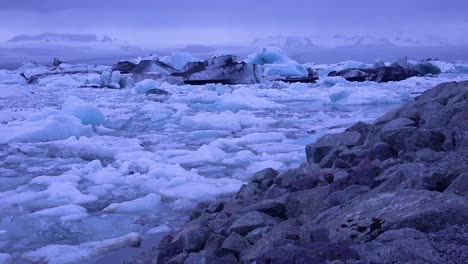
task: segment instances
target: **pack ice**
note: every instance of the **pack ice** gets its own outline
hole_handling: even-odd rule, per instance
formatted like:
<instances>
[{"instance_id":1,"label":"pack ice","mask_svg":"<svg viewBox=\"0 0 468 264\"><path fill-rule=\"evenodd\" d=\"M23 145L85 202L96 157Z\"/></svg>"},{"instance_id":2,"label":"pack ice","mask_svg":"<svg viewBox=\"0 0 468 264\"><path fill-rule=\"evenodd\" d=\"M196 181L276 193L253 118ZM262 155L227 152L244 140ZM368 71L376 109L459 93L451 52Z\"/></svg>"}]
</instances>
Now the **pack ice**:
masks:
<instances>
[{"instance_id":1,"label":"pack ice","mask_svg":"<svg viewBox=\"0 0 468 264\"><path fill-rule=\"evenodd\" d=\"M226 59L201 61L188 54L174 54L161 60L159 56L146 57L118 64L128 70L117 71L110 66L72 65L64 63L51 67L28 63L15 71L0 70L0 235L0 259L5 262L58 263L86 262L111 250L136 245L149 234L158 234L180 227L197 202L219 199L235 194L241 185L257 171L269 167L283 171L297 167L305 161L303 148L323 134L340 132L357 121L371 122L383 113L398 106L440 82L468 80L467 64L436 61L432 63L442 70L438 75L415 76L398 82L377 83L372 81L352 82L341 76L328 76L330 72L375 66L359 62L345 62L327 65L310 63L301 65L276 48L262 48L241 62L230 61L229 67L224 65ZM175 73L190 69L195 72L194 64L199 66L207 78L216 73L228 74L232 65L261 65L263 76L306 76L312 69L320 79L315 83L290 83L260 77L258 83L186 85Z\"/></svg>"}]
</instances>

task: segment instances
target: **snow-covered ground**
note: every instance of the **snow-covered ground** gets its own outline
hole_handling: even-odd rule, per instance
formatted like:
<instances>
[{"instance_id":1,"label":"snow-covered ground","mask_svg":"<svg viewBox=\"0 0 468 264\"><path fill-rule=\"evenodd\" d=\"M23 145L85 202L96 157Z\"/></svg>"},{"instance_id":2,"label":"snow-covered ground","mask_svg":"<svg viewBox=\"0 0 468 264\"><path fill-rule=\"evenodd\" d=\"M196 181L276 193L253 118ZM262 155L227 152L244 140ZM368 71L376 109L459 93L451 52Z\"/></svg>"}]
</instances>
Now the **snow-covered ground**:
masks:
<instances>
[{"instance_id":1,"label":"snow-covered ground","mask_svg":"<svg viewBox=\"0 0 468 264\"><path fill-rule=\"evenodd\" d=\"M144 235L165 232L180 225L197 202L211 200L232 194L257 171L267 167L272 167L281 171L296 167L305 161L304 146L326 133L337 133L358 121L370 122L387 111L395 108L426 90L442 82L468 80L468 66L436 62L444 72L437 77L414 77L404 81L379 84L371 82L351 83L340 77L325 77L329 71L365 65L357 61L331 65L308 65L320 70L320 80L315 84L271 82L253 85L232 85L178 86L165 83L158 87L173 94L164 102L153 101L151 96L136 93L134 89L110 89L80 88L84 84L100 78L98 73L79 73L42 77L37 84L28 84L19 74L25 71L36 74L47 72L47 68L30 66L14 71L0 70L0 253L9 253L14 260L38 263L66 263L86 260L120 247L136 245ZM90 67L89 72L107 70L106 66ZM70 72L85 66L70 66Z\"/></svg>"}]
</instances>

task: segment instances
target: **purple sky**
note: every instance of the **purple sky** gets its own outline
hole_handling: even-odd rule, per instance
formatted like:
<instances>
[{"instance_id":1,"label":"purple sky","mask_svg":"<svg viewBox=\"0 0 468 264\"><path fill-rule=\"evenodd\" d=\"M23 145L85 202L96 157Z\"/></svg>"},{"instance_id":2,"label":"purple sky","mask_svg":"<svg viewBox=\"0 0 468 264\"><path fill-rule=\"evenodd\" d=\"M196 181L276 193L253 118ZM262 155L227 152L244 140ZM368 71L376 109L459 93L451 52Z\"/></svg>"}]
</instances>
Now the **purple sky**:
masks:
<instances>
[{"instance_id":1,"label":"purple sky","mask_svg":"<svg viewBox=\"0 0 468 264\"><path fill-rule=\"evenodd\" d=\"M203 44L248 44L254 38L274 35L327 36L338 34L354 35L361 34L368 34L382 37L399 35L416 38L439 38L453 43L466 42L468 37L468 0L356 0L352 1L342 0L240 0L230 1L208 0L58 0L0 0L0 42L19 34L36 34L44 32L109 34L136 44L160 45L164 46L196 43Z\"/></svg>"}]
</instances>

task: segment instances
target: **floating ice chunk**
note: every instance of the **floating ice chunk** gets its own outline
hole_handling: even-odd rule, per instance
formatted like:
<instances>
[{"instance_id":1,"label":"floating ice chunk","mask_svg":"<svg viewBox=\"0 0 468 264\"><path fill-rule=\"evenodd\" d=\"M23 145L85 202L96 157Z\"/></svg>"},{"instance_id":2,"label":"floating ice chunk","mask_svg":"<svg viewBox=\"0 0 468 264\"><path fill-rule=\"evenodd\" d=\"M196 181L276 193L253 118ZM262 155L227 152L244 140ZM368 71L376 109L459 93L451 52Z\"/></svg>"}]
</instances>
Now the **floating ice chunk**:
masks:
<instances>
[{"instance_id":1,"label":"floating ice chunk","mask_svg":"<svg viewBox=\"0 0 468 264\"><path fill-rule=\"evenodd\" d=\"M94 160L90 162L85 166L84 171L88 172L89 173L96 172L102 169L103 168L102 164L100 160Z\"/></svg>"},{"instance_id":2,"label":"floating ice chunk","mask_svg":"<svg viewBox=\"0 0 468 264\"><path fill-rule=\"evenodd\" d=\"M160 85L157 81L150 79L146 79L137 83L136 84L134 88L134 92L138 94L144 94L148 92L149 90L154 89L159 87Z\"/></svg>"},{"instance_id":3,"label":"floating ice chunk","mask_svg":"<svg viewBox=\"0 0 468 264\"><path fill-rule=\"evenodd\" d=\"M118 170L112 167L107 167L100 170L98 170L92 173L83 176L83 178L95 184L100 184L98 185L105 184L123 184L125 183L125 179L120 174Z\"/></svg>"},{"instance_id":4,"label":"floating ice chunk","mask_svg":"<svg viewBox=\"0 0 468 264\"><path fill-rule=\"evenodd\" d=\"M77 97L71 96L62 104L62 111L69 114L73 115L81 120L82 124L87 125L101 125L105 120L103 113L95 106L89 103L87 103Z\"/></svg>"},{"instance_id":5,"label":"floating ice chunk","mask_svg":"<svg viewBox=\"0 0 468 264\"><path fill-rule=\"evenodd\" d=\"M171 159L172 162L182 164L202 164L211 163L215 164L223 160L227 155L223 150L217 147L208 145L203 145L195 151L183 156L179 156Z\"/></svg>"},{"instance_id":6,"label":"floating ice chunk","mask_svg":"<svg viewBox=\"0 0 468 264\"><path fill-rule=\"evenodd\" d=\"M161 194L168 197L173 198L179 198L195 200L200 201L212 200L217 197L221 195L231 194L237 192L242 184L242 182L238 180L225 178L217 179L212 179L204 178L196 180L192 179L184 179L176 178L167 184L164 189L161 189Z\"/></svg>"},{"instance_id":7,"label":"floating ice chunk","mask_svg":"<svg viewBox=\"0 0 468 264\"><path fill-rule=\"evenodd\" d=\"M234 113L230 111L226 111L217 114L201 112L194 116L185 116L181 118L180 124L182 127L191 131L196 130L226 130L234 132L240 131L247 127L251 127L264 125L269 124L273 122L273 120L266 118L259 118L242 111L237 113Z\"/></svg>"},{"instance_id":8,"label":"floating ice chunk","mask_svg":"<svg viewBox=\"0 0 468 264\"><path fill-rule=\"evenodd\" d=\"M73 174L62 174L64 175L56 176L39 176L34 178L29 182L32 184L49 185L53 183L70 183L70 182L74 183L78 183L81 179L82 178L78 176Z\"/></svg>"},{"instance_id":9,"label":"floating ice chunk","mask_svg":"<svg viewBox=\"0 0 468 264\"><path fill-rule=\"evenodd\" d=\"M188 53L180 52L177 52L173 53L169 56L162 57L160 60L165 63L177 69L181 70L187 63L192 62L198 62L203 61L200 59L195 57Z\"/></svg>"},{"instance_id":10,"label":"floating ice chunk","mask_svg":"<svg viewBox=\"0 0 468 264\"><path fill-rule=\"evenodd\" d=\"M247 63L259 65L263 65L264 75L276 75L289 77L294 76L305 76L309 74L306 68L295 61L289 58L281 49L273 47L265 47L259 49L256 53L249 55L245 60Z\"/></svg>"},{"instance_id":11,"label":"floating ice chunk","mask_svg":"<svg viewBox=\"0 0 468 264\"><path fill-rule=\"evenodd\" d=\"M245 62L253 64L261 65L270 64L297 64L297 62L289 58L284 51L283 52L280 48L272 47L264 47L259 49L256 53L249 55L245 60Z\"/></svg>"},{"instance_id":12,"label":"floating ice chunk","mask_svg":"<svg viewBox=\"0 0 468 264\"><path fill-rule=\"evenodd\" d=\"M0 264L12 264L13 262L12 257L11 259L11 255L4 253L0 253Z\"/></svg>"},{"instance_id":13,"label":"floating ice chunk","mask_svg":"<svg viewBox=\"0 0 468 264\"><path fill-rule=\"evenodd\" d=\"M219 100L215 104L214 108L224 110L230 110L253 109L276 109L283 108L284 106L275 102L271 101L266 98L256 96L254 89L244 87L235 90L231 93L226 93L220 96Z\"/></svg>"},{"instance_id":14,"label":"floating ice chunk","mask_svg":"<svg viewBox=\"0 0 468 264\"><path fill-rule=\"evenodd\" d=\"M104 212L111 213L129 213L149 211L155 211L159 208L161 201L161 196L155 193L151 193L144 197L133 200L120 203L114 203L103 209Z\"/></svg>"},{"instance_id":15,"label":"floating ice chunk","mask_svg":"<svg viewBox=\"0 0 468 264\"><path fill-rule=\"evenodd\" d=\"M92 127L83 125L79 119L70 115L52 115L42 120L34 122L26 122L20 126L0 127L0 143L13 142L44 142L65 139L74 136L80 137L83 136L89 136L93 133Z\"/></svg>"},{"instance_id":16,"label":"floating ice chunk","mask_svg":"<svg viewBox=\"0 0 468 264\"><path fill-rule=\"evenodd\" d=\"M155 234L166 233L170 231L171 229L166 224L162 224L158 226L150 229L145 233L149 234Z\"/></svg>"},{"instance_id":17,"label":"floating ice chunk","mask_svg":"<svg viewBox=\"0 0 468 264\"><path fill-rule=\"evenodd\" d=\"M252 161L256 159L256 158L255 154L248 150L241 150L243 151L236 152L235 156L230 158L227 158L223 160L223 164L231 166L240 166L247 163Z\"/></svg>"},{"instance_id":18,"label":"floating ice chunk","mask_svg":"<svg viewBox=\"0 0 468 264\"><path fill-rule=\"evenodd\" d=\"M341 76L333 76L331 77L326 77L319 79L320 80L316 83L320 86L327 87L332 87L339 83L344 84L349 83L346 79Z\"/></svg>"},{"instance_id":19,"label":"floating ice chunk","mask_svg":"<svg viewBox=\"0 0 468 264\"><path fill-rule=\"evenodd\" d=\"M302 66L297 64L298 65L277 64L268 64L263 66L263 73L266 75L275 75L289 77L293 77L306 76L308 73L306 69Z\"/></svg>"},{"instance_id":20,"label":"floating ice chunk","mask_svg":"<svg viewBox=\"0 0 468 264\"><path fill-rule=\"evenodd\" d=\"M349 97L351 93L351 90L348 88L341 86L335 86L329 90L329 97L332 102L336 102L337 101L342 100Z\"/></svg>"},{"instance_id":21,"label":"floating ice chunk","mask_svg":"<svg viewBox=\"0 0 468 264\"><path fill-rule=\"evenodd\" d=\"M290 85L289 85L288 89L294 93L300 94L304 94L306 93L308 89L308 85L305 83L294 83Z\"/></svg>"},{"instance_id":22,"label":"floating ice chunk","mask_svg":"<svg viewBox=\"0 0 468 264\"><path fill-rule=\"evenodd\" d=\"M59 217L61 221L65 221L76 220L81 219L87 216L87 210L84 208L78 205L63 205L65 206L60 206L46 209L34 212L32 215L46 216Z\"/></svg>"},{"instance_id":23,"label":"floating ice chunk","mask_svg":"<svg viewBox=\"0 0 468 264\"><path fill-rule=\"evenodd\" d=\"M46 107L39 111L28 116L27 120L30 121L37 121L42 120L52 115L60 115L64 113L54 108Z\"/></svg>"},{"instance_id":24,"label":"floating ice chunk","mask_svg":"<svg viewBox=\"0 0 468 264\"><path fill-rule=\"evenodd\" d=\"M130 233L130 234L120 237L98 241L89 242L74 246L70 245L49 245L26 253L21 256L24 260L35 263L61 264L74 263L85 261L104 253L127 246L138 246L141 242L141 238L139 234L135 233Z\"/></svg>"},{"instance_id":25,"label":"floating ice chunk","mask_svg":"<svg viewBox=\"0 0 468 264\"><path fill-rule=\"evenodd\" d=\"M72 204L82 204L96 201L97 197L81 193L73 183L67 183L63 182L63 183L58 182L56 183L51 183L48 187L44 192L48 196L48 200L55 202L61 203Z\"/></svg>"}]
</instances>

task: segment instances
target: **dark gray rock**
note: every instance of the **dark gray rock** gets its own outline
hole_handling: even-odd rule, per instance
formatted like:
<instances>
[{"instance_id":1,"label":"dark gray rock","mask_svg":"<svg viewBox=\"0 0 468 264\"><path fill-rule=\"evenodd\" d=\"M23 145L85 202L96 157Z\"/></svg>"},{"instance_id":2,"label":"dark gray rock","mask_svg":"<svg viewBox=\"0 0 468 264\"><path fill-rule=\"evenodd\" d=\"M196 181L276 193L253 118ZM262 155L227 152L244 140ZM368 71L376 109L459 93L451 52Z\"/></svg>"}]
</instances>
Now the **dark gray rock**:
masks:
<instances>
[{"instance_id":1,"label":"dark gray rock","mask_svg":"<svg viewBox=\"0 0 468 264\"><path fill-rule=\"evenodd\" d=\"M267 233L272 230L272 227L270 226L266 226L268 227L263 227L255 229L249 232L246 236L249 242L253 244L261 238Z\"/></svg>"},{"instance_id":2,"label":"dark gray rock","mask_svg":"<svg viewBox=\"0 0 468 264\"><path fill-rule=\"evenodd\" d=\"M468 218L468 210L466 210L468 203L466 199L456 195L420 190L405 190L397 192L387 193L369 192L340 207L334 207L324 212L313 221L304 225L303 229L310 230L321 228L327 228L330 232L330 241L335 242L345 241L350 242L367 241L371 240L379 234L388 230L408 227L416 229L422 232L434 232L455 224L465 223Z\"/></svg>"},{"instance_id":3,"label":"dark gray rock","mask_svg":"<svg viewBox=\"0 0 468 264\"><path fill-rule=\"evenodd\" d=\"M452 182L445 191L447 193L451 193L462 196L467 197L468 197L468 173L462 173L464 174L460 174L457 179Z\"/></svg>"},{"instance_id":4,"label":"dark gray rock","mask_svg":"<svg viewBox=\"0 0 468 264\"><path fill-rule=\"evenodd\" d=\"M245 212L252 211L256 211L264 213L273 217L276 217L284 219L286 218L286 197L279 197L281 198L264 200L248 206L241 210Z\"/></svg>"},{"instance_id":5,"label":"dark gray rock","mask_svg":"<svg viewBox=\"0 0 468 264\"><path fill-rule=\"evenodd\" d=\"M173 239L172 243L177 243L178 241L182 241L184 251L188 253L193 252L197 252L203 249L208 235L208 228L203 227L199 225L193 225L188 227L187 227L179 232Z\"/></svg>"},{"instance_id":6,"label":"dark gray rock","mask_svg":"<svg viewBox=\"0 0 468 264\"><path fill-rule=\"evenodd\" d=\"M258 257L272 249L276 248L290 244L300 244L299 240L300 236L300 232L298 227L291 221L287 220L282 222L276 226L270 231L258 240L250 247L241 252L240 259L240 263L250 263Z\"/></svg>"},{"instance_id":7,"label":"dark gray rock","mask_svg":"<svg viewBox=\"0 0 468 264\"><path fill-rule=\"evenodd\" d=\"M330 192L334 192L346 189L348 186L355 185L365 185L369 186L373 181L380 173L380 168L371 164L368 160L364 160L350 172L348 176L335 181L330 185Z\"/></svg>"},{"instance_id":8,"label":"dark gray rock","mask_svg":"<svg viewBox=\"0 0 468 264\"><path fill-rule=\"evenodd\" d=\"M210 233L207 238L204 249L208 251L216 252L221 246L226 238L225 236L218 234Z\"/></svg>"},{"instance_id":9,"label":"dark gray rock","mask_svg":"<svg viewBox=\"0 0 468 264\"><path fill-rule=\"evenodd\" d=\"M243 200L254 197L258 193L260 185L258 183L254 182L250 182L246 184L244 184L242 185L236 196L236 199Z\"/></svg>"},{"instance_id":10,"label":"dark gray rock","mask_svg":"<svg viewBox=\"0 0 468 264\"><path fill-rule=\"evenodd\" d=\"M243 215L232 224L230 228L232 232L235 232L241 235L245 235L256 228L268 226L276 224L281 221L277 218L272 217L264 213L256 211L252 211Z\"/></svg>"},{"instance_id":11,"label":"dark gray rock","mask_svg":"<svg viewBox=\"0 0 468 264\"><path fill-rule=\"evenodd\" d=\"M306 146L306 154L308 162L320 163L324 157L328 155L333 149L339 146L343 146L350 147L358 145L362 142L361 134L357 132L342 132L344 133L326 135L318 139L314 144L310 144Z\"/></svg>"},{"instance_id":12,"label":"dark gray rock","mask_svg":"<svg viewBox=\"0 0 468 264\"><path fill-rule=\"evenodd\" d=\"M372 159L377 159L383 161L392 158L396 156L396 154L388 144L383 142L378 142L373 145L373 146L370 153Z\"/></svg>"},{"instance_id":13,"label":"dark gray rock","mask_svg":"<svg viewBox=\"0 0 468 264\"><path fill-rule=\"evenodd\" d=\"M440 151L443 149L442 146L445 140L445 136L442 132L433 130L398 130L382 131L380 134L382 141L390 145L395 152L400 152L398 151L405 150L416 151L425 148L430 148L436 151Z\"/></svg>"},{"instance_id":14,"label":"dark gray rock","mask_svg":"<svg viewBox=\"0 0 468 264\"><path fill-rule=\"evenodd\" d=\"M333 206L339 205L351 200L358 196L359 196L366 193L367 192L371 190L368 186L358 185L352 185L341 191L337 191L332 193L327 197L326 201Z\"/></svg>"},{"instance_id":15,"label":"dark gray rock","mask_svg":"<svg viewBox=\"0 0 468 264\"><path fill-rule=\"evenodd\" d=\"M252 180L253 182L262 183L262 181L267 180L273 180L278 176L278 172L275 170L271 168L266 168L266 169L259 171L255 173Z\"/></svg>"},{"instance_id":16,"label":"dark gray rock","mask_svg":"<svg viewBox=\"0 0 468 264\"><path fill-rule=\"evenodd\" d=\"M369 243L352 246L360 253L361 260L373 263L441 263L445 263L436 250L426 238L424 234L416 230L406 228L408 229L392 230L388 231L382 234L375 240Z\"/></svg>"},{"instance_id":17,"label":"dark gray rock","mask_svg":"<svg viewBox=\"0 0 468 264\"><path fill-rule=\"evenodd\" d=\"M207 264L213 261L216 257L216 256L213 252L205 250L202 250L202 251L195 253L193 253L189 254L187 258L185 259L184 264Z\"/></svg>"},{"instance_id":18,"label":"dark gray rock","mask_svg":"<svg viewBox=\"0 0 468 264\"><path fill-rule=\"evenodd\" d=\"M233 254L235 256L239 256L240 252L242 251L250 246L250 244L247 238L240 235L234 232L233 232L225 239L219 251L220 254L223 255Z\"/></svg>"},{"instance_id":19,"label":"dark gray rock","mask_svg":"<svg viewBox=\"0 0 468 264\"><path fill-rule=\"evenodd\" d=\"M211 262L208 264L237 264L238 262L237 258L234 255L230 254L215 259Z\"/></svg>"},{"instance_id":20,"label":"dark gray rock","mask_svg":"<svg viewBox=\"0 0 468 264\"><path fill-rule=\"evenodd\" d=\"M328 195L329 190L327 186L299 192L290 193L289 198L287 205L287 215L288 219L296 218L300 217L302 221L309 221L316 218L320 213L326 210L332 206L332 205L325 201L325 199Z\"/></svg>"},{"instance_id":21,"label":"dark gray rock","mask_svg":"<svg viewBox=\"0 0 468 264\"><path fill-rule=\"evenodd\" d=\"M291 192L302 191L314 188L322 182L321 175L317 174L301 174L300 177L291 183L289 185L287 189L291 191Z\"/></svg>"},{"instance_id":22,"label":"dark gray rock","mask_svg":"<svg viewBox=\"0 0 468 264\"><path fill-rule=\"evenodd\" d=\"M255 263L260 264L260 263L264 264L271 263L286 264L293 263L298 264L319 263L323 263L337 261L357 260L359 257L357 253L352 249L344 245L323 243L315 243L313 244L309 244L303 247L292 245L287 245L273 248L266 252L255 258Z\"/></svg>"},{"instance_id":23,"label":"dark gray rock","mask_svg":"<svg viewBox=\"0 0 468 264\"><path fill-rule=\"evenodd\" d=\"M173 242L174 237L170 235L166 235L160 242L158 247L159 249L159 253L157 257L157 263L164 263L173 257L182 253L183 253L183 249L184 245L182 240L178 240Z\"/></svg>"},{"instance_id":24,"label":"dark gray rock","mask_svg":"<svg viewBox=\"0 0 468 264\"><path fill-rule=\"evenodd\" d=\"M455 225L448 228L440 231L436 233L429 234L428 237L432 245L438 252L442 260L440 263L465 263L468 258L468 224L462 225Z\"/></svg>"},{"instance_id":25,"label":"dark gray rock","mask_svg":"<svg viewBox=\"0 0 468 264\"><path fill-rule=\"evenodd\" d=\"M181 253L171 258L165 262L163 263L166 264L184 264L185 259L187 258L187 254L185 253Z\"/></svg>"}]
</instances>

